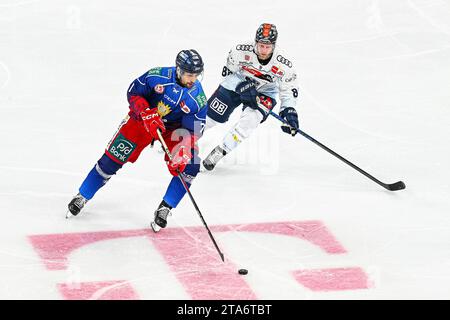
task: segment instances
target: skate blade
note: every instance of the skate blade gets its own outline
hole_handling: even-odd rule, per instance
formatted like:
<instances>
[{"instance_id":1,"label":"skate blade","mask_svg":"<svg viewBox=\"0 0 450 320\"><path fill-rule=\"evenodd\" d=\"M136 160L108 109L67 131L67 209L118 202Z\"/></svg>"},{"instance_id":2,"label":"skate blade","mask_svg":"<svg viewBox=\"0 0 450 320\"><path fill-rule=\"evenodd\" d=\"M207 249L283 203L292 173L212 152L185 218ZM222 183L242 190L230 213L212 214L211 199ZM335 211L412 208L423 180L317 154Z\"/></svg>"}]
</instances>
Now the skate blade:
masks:
<instances>
[{"instance_id":1,"label":"skate blade","mask_svg":"<svg viewBox=\"0 0 450 320\"><path fill-rule=\"evenodd\" d=\"M158 233L161 229L160 225L159 227L155 222L152 222L151 225L152 230L156 233Z\"/></svg>"},{"instance_id":2,"label":"skate blade","mask_svg":"<svg viewBox=\"0 0 450 320\"><path fill-rule=\"evenodd\" d=\"M68 210L66 213L66 219L68 219L74 217L76 217Z\"/></svg>"}]
</instances>

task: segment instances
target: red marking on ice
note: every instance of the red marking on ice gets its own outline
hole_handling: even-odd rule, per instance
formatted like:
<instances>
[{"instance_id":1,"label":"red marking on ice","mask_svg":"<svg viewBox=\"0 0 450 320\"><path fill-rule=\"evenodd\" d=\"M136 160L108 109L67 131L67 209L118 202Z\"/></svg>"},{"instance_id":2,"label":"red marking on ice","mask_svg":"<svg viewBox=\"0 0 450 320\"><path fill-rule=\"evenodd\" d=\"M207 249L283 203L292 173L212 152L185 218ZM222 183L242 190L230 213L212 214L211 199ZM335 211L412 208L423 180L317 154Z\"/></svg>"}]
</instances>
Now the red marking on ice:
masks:
<instances>
[{"instance_id":1,"label":"red marking on ice","mask_svg":"<svg viewBox=\"0 0 450 320\"><path fill-rule=\"evenodd\" d=\"M171 269L193 299L256 299L256 296L242 276L237 273L238 267L229 261L222 262L204 227L190 227L186 228L167 228L156 234L148 229L121 231L93 232L82 233L39 235L28 237L48 270L65 270L68 266L68 257L73 251L96 242L120 238L139 237L147 237L169 265ZM309 221L297 222L263 223L213 226L209 229L214 233L229 232L253 232L284 235L304 240L316 245L328 254L342 254L347 252L325 226L321 221ZM313 283L322 283L314 271L295 272L297 280L313 291L321 286ZM351 277L350 282L354 284L354 273L333 273ZM71 297L77 297L75 292L79 292L78 298L84 298L80 291L74 291ZM340 288L334 284L333 288ZM66 290L63 295L67 297Z\"/></svg>"},{"instance_id":2,"label":"red marking on ice","mask_svg":"<svg viewBox=\"0 0 450 320\"><path fill-rule=\"evenodd\" d=\"M203 227L186 228L185 232L177 228L166 229L155 237L153 244L163 256L170 267L191 297L192 299L209 300L216 300L225 299L230 300L237 299L241 300L248 299L257 299L257 297L241 275L237 273L238 267L227 260L223 263L211 242L207 233Z\"/></svg>"},{"instance_id":3,"label":"red marking on ice","mask_svg":"<svg viewBox=\"0 0 450 320\"><path fill-rule=\"evenodd\" d=\"M202 227L191 227L187 228L168 228L157 234L146 229L119 231L113 231L78 233L39 235L30 236L29 238L35 249L43 261L48 270L63 270L67 269L67 258L73 251L85 246L96 242L120 238L124 238L146 236L153 240L162 240L169 238L169 234L183 234L194 233L196 238L207 236L206 230ZM327 229L321 221L306 221L303 222L263 223L239 225L230 225L214 226L210 227L212 232L236 232L243 231L285 235L308 241L318 246L327 253L334 254L339 254L346 253L346 251ZM205 239L208 249L216 252L209 239ZM192 241L192 237L188 237L188 241Z\"/></svg>"},{"instance_id":4,"label":"red marking on ice","mask_svg":"<svg viewBox=\"0 0 450 320\"><path fill-rule=\"evenodd\" d=\"M92 282L80 283L62 284L58 284L58 288L63 296L67 300L137 300L138 296L130 284L125 281L109 281L105 282Z\"/></svg>"},{"instance_id":5,"label":"red marking on ice","mask_svg":"<svg viewBox=\"0 0 450 320\"><path fill-rule=\"evenodd\" d=\"M48 270L63 270L67 269L67 258L73 251L87 245L100 241L109 240L119 238L124 238L140 236L144 236L148 234L149 230L133 230L129 231L94 232L82 233L55 234L45 235L40 235L30 236L29 238Z\"/></svg>"},{"instance_id":6,"label":"red marking on ice","mask_svg":"<svg viewBox=\"0 0 450 320\"><path fill-rule=\"evenodd\" d=\"M361 268L355 267L357 268L333 268L327 269L305 270L298 270L293 273L296 280L304 286L314 291L337 291L344 290L369 289L369 280L367 275Z\"/></svg>"},{"instance_id":7,"label":"red marking on ice","mask_svg":"<svg viewBox=\"0 0 450 320\"><path fill-rule=\"evenodd\" d=\"M343 246L336 240L332 234L321 221L308 221L296 222L271 223L263 223L229 226L218 226L214 228L214 230L221 231L243 231L276 234L289 236L307 241L319 247L324 251L330 254L343 254L347 252Z\"/></svg>"}]
</instances>

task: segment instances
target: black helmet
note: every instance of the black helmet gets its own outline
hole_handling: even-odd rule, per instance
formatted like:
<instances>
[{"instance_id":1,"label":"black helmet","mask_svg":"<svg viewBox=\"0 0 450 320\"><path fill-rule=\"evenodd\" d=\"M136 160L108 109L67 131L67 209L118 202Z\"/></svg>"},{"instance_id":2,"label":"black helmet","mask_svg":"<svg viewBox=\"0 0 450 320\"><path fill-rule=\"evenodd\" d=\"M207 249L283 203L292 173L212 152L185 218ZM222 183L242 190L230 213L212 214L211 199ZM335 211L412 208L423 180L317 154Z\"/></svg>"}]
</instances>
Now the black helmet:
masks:
<instances>
[{"instance_id":1,"label":"black helmet","mask_svg":"<svg viewBox=\"0 0 450 320\"><path fill-rule=\"evenodd\" d=\"M193 49L188 49L190 50L183 50L179 52L176 58L176 66L181 70L190 73L199 74L203 72L204 63L200 55L197 51Z\"/></svg>"},{"instance_id":2,"label":"black helmet","mask_svg":"<svg viewBox=\"0 0 450 320\"><path fill-rule=\"evenodd\" d=\"M275 44L277 40L278 33L275 25L267 23L262 23L257 30L255 38L255 42L260 42L270 44L268 43L275 45Z\"/></svg>"}]
</instances>

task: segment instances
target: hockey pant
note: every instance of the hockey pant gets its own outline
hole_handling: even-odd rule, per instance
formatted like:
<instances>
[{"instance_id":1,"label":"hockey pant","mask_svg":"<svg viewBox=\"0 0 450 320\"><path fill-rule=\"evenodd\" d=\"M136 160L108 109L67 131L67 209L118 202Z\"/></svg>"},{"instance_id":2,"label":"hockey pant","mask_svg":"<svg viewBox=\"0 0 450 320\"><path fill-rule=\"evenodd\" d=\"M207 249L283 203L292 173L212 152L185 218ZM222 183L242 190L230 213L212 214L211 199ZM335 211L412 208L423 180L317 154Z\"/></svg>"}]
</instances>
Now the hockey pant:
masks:
<instances>
[{"instance_id":1,"label":"hockey pant","mask_svg":"<svg viewBox=\"0 0 450 320\"><path fill-rule=\"evenodd\" d=\"M139 157L141 153L152 141L152 139L143 126L142 121L136 120L127 116L122 122L111 140L106 147L105 152L86 177L79 189L80 194L88 200L92 199L95 194L125 163L129 162L134 163ZM169 185L163 198L166 203L175 208L184 196L186 191L178 177L173 177ZM182 174L189 187L199 171L200 165L200 159L198 156L198 148L196 143L191 150L193 157ZM179 143L179 140L171 137L178 137L176 130L168 130L162 135L170 151Z\"/></svg>"},{"instance_id":2,"label":"hockey pant","mask_svg":"<svg viewBox=\"0 0 450 320\"><path fill-rule=\"evenodd\" d=\"M250 136L260 123L264 122L268 115L267 113L259 109L253 109L244 105L240 118L232 128L225 136L221 147L228 153L237 147L241 143ZM215 126L220 123L224 123L228 121L231 114L241 103L241 100L238 94L232 91L219 86L219 87L210 98L208 102L209 107L208 110L205 131ZM273 106L275 106L276 102L273 98Z\"/></svg>"}]
</instances>

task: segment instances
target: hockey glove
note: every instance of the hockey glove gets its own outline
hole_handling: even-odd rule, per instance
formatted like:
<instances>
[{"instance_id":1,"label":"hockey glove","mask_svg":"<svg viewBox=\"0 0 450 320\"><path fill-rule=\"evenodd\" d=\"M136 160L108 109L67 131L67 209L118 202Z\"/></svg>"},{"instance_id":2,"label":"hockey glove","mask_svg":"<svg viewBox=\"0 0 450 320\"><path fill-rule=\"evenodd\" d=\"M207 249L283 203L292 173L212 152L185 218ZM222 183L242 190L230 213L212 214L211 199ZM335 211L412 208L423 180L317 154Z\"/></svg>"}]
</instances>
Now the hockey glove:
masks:
<instances>
[{"instance_id":1,"label":"hockey glove","mask_svg":"<svg viewBox=\"0 0 450 320\"><path fill-rule=\"evenodd\" d=\"M143 97L139 96L129 96L128 100L130 104L129 106L130 110L130 111L129 115L136 120L140 119L140 113L149 107L149 104Z\"/></svg>"},{"instance_id":2,"label":"hockey glove","mask_svg":"<svg viewBox=\"0 0 450 320\"><path fill-rule=\"evenodd\" d=\"M253 82L247 80L240 83L236 86L236 91L240 96L242 103L252 108L253 109L257 109L258 105L256 99L258 93Z\"/></svg>"},{"instance_id":3,"label":"hockey glove","mask_svg":"<svg viewBox=\"0 0 450 320\"><path fill-rule=\"evenodd\" d=\"M178 176L178 172L182 172L185 170L186 166L190 161L192 157L190 143L190 139L184 139L189 141L187 142L189 143L182 143L174 148L175 152L172 153L172 160L168 160L167 163L168 168L170 173L174 176Z\"/></svg>"},{"instance_id":4,"label":"hockey glove","mask_svg":"<svg viewBox=\"0 0 450 320\"><path fill-rule=\"evenodd\" d=\"M298 115L295 109L291 107L288 107L281 111L279 115L284 119L285 119L288 124L289 125L283 124L281 127L282 131L291 135L294 136L296 135L299 128Z\"/></svg>"},{"instance_id":5,"label":"hockey glove","mask_svg":"<svg viewBox=\"0 0 450 320\"><path fill-rule=\"evenodd\" d=\"M163 133L165 132L165 128L164 124L157 111L157 108L156 108L149 110L145 110L140 113L144 126L146 130L151 136L151 137L156 140L160 140L159 139L157 132L158 128Z\"/></svg>"}]
</instances>

